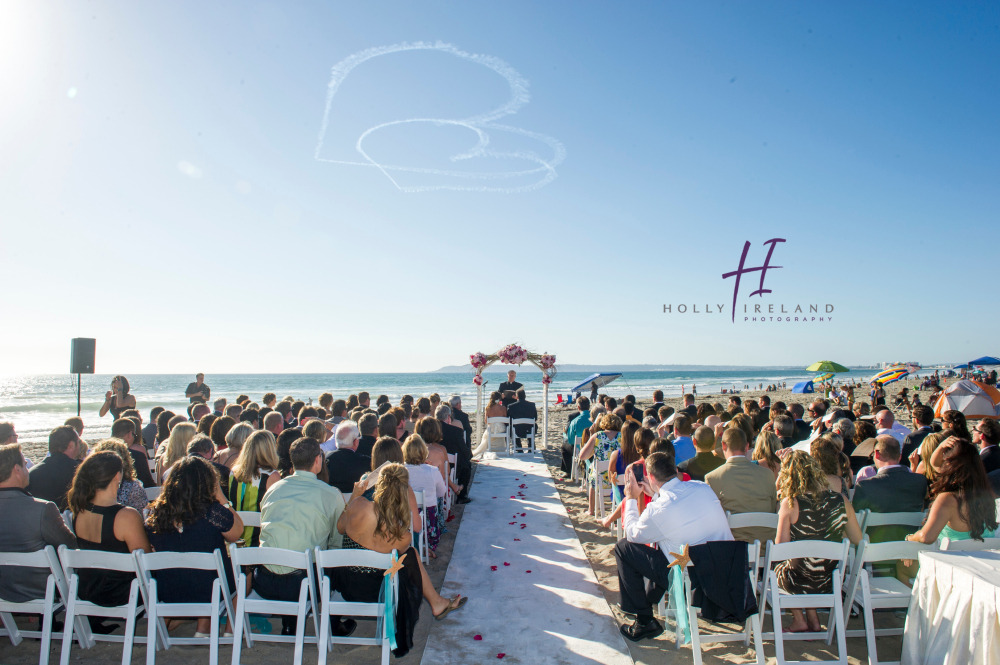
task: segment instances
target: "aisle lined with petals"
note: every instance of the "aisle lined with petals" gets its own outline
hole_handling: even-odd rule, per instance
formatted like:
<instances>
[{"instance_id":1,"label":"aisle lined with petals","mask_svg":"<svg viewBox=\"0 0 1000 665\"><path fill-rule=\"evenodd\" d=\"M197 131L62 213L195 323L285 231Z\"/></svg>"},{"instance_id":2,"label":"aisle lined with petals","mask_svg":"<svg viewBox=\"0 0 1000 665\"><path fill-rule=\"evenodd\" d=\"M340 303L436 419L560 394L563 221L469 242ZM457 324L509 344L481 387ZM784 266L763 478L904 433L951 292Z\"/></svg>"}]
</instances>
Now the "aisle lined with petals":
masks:
<instances>
[{"instance_id":1,"label":"aisle lined with petals","mask_svg":"<svg viewBox=\"0 0 1000 665\"><path fill-rule=\"evenodd\" d=\"M507 662L629 665L633 663L582 547L571 524L542 456L525 455L484 461L478 465L471 494L475 501L466 506L442 592L445 597L460 593L470 598L465 608L432 627L422 658L422 664Z\"/></svg>"}]
</instances>

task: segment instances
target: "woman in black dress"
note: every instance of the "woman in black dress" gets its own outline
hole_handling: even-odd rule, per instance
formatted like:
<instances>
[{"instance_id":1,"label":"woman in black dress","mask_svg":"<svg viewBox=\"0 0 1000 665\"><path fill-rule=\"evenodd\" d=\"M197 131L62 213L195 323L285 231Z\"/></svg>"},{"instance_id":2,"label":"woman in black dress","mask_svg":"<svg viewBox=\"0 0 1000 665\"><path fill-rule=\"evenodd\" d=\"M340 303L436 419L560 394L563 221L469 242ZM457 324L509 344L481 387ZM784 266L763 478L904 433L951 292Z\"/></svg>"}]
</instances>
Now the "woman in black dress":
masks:
<instances>
[{"instance_id":1,"label":"woman in black dress","mask_svg":"<svg viewBox=\"0 0 1000 665\"><path fill-rule=\"evenodd\" d=\"M151 504L146 526L149 539L156 551L191 552L222 551L229 592L234 593L236 586L230 559L225 555L227 544L237 541L243 533L244 524L222 492L219 475L210 462L198 456L189 456L174 464L158 498ZM211 603L212 585L217 576L213 571L181 569L166 569L155 572L159 601L167 603ZM200 617L198 621L196 637L208 636L210 629L210 617Z\"/></svg>"},{"instance_id":2,"label":"woman in black dress","mask_svg":"<svg viewBox=\"0 0 1000 665\"><path fill-rule=\"evenodd\" d=\"M845 535L856 545L863 537L852 506L843 494L831 490L826 475L818 462L804 451L793 451L784 459L778 481L779 494L782 498L778 513L779 520L775 544L804 540L821 540L841 542ZM775 571L779 587L789 594L827 594L832 592L832 574L838 562L824 559L804 558L787 560L777 564ZM793 622L786 632L818 632L822 629L815 609L807 609L805 617L801 609L792 608Z\"/></svg>"},{"instance_id":3,"label":"woman in black dress","mask_svg":"<svg viewBox=\"0 0 1000 665\"><path fill-rule=\"evenodd\" d=\"M124 411L136 408L136 400L134 396L129 394L130 386L128 381L125 376L118 375L113 378L111 385L111 390L106 392L106 399L99 412L99 416L103 417L110 411L116 421Z\"/></svg>"},{"instance_id":4,"label":"woman in black dress","mask_svg":"<svg viewBox=\"0 0 1000 665\"><path fill-rule=\"evenodd\" d=\"M148 552L152 550L144 528L142 516L136 509L119 504L117 497L123 473L123 464L120 455L110 451L99 451L90 455L78 468L67 498L73 517L73 522L79 549L127 554L138 549ZM99 569L80 569L79 574L79 598L104 607L127 605L134 573ZM90 617L95 632L106 633L114 628L104 628L99 617Z\"/></svg>"},{"instance_id":5,"label":"woman in black dress","mask_svg":"<svg viewBox=\"0 0 1000 665\"><path fill-rule=\"evenodd\" d=\"M357 483L347 507L338 520L337 530L344 535L343 549L366 549L383 553L398 551L403 568L399 573L399 592L396 617L396 648L393 652L396 657L402 657L412 648L414 628L418 620L422 594L429 602L435 619L442 619L449 613L463 607L468 599L459 595L449 600L437 593L420 560L419 555L412 545L409 475L403 464L390 463L382 466L376 485L365 491L365 481ZM348 602L377 602L383 581L384 570L361 567L342 567L325 570L333 586Z\"/></svg>"}]
</instances>

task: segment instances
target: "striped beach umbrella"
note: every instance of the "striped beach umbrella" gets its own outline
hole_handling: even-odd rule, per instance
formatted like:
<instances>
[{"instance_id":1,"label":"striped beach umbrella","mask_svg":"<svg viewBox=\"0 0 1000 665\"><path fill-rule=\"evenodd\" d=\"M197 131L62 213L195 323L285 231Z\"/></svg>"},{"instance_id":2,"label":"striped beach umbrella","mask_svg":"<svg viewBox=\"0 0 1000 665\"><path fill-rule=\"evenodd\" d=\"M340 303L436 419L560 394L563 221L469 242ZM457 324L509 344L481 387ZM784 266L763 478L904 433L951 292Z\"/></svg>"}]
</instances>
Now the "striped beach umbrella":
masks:
<instances>
[{"instance_id":1,"label":"striped beach umbrella","mask_svg":"<svg viewBox=\"0 0 1000 665\"><path fill-rule=\"evenodd\" d=\"M814 383L820 383L831 379L836 375L832 371L827 373L823 374L817 376L813 378Z\"/></svg>"},{"instance_id":2,"label":"striped beach umbrella","mask_svg":"<svg viewBox=\"0 0 1000 665\"><path fill-rule=\"evenodd\" d=\"M891 367L893 368L888 368L876 374L870 381L871 384L879 383L884 384L897 381L908 375L909 373L905 368L899 367Z\"/></svg>"}]
</instances>

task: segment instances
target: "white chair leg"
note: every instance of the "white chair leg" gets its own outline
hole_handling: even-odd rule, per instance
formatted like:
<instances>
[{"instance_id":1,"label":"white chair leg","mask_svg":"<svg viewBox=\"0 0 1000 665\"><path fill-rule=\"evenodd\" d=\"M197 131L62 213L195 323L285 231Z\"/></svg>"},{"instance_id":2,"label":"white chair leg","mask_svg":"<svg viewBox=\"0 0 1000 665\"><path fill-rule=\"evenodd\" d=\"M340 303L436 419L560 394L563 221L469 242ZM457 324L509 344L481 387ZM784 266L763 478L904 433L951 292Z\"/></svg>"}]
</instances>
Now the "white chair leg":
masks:
<instances>
[{"instance_id":1,"label":"white chair leg","mask_svg":"<svg viewBox=\"0 0 1000 665\"><path fill-rule=\"evenodd\" d=\"M330 628L330 617L328 605L330 594L330 585L329 578L323 575L320 587L321 600L320 607L321 614L319 632L317 636L318 656L318 665L326 665L329 646Z\"/></svg>"},{"instance_id":2,"label":"white chair leg","mask_svg":"<svg viewBox=\"0 0 1000 665\"><path fill-rule=\"evenodd\" d=\"M159 629L156 611L156 605L153 599L155 596L155 580L150 586L152 592L149 594L147 610L147 624L146 665L155 665L155 653L157 646ZM168 648L168 643L165 635L163 639L164 649Z\"/></svg>"},{"instance_id":3,"label":"white chair leg","mask_svg":"<svg viewBox=\"0 0 1000 665\"><path fill-rule=\"evenodd\" d=\"M0 613L0 620L2 623L13 646L18 646L22 640L12 614L8 613Z\"/></svg>"},{"instance_id":4,"label":"white chair leg","mask_svg":"<svg viewBox=\"0 0 1000 665\"><path fill-rule=\"evenodd\" d=\"M756 661L757 665L765 665L765 661L762 637L762 624L760 614L756 614L750 617L750 623L756 656Z\"/></svg>"},{"instance_id":5,"label":"white chair leg","mask_svg":"<svg viewBox=\"0 0 1000 665\"><path fill-rule=\"evenodd\" d=\"M60 665L68 665L69 661L75 621L75 601L78 583L75 575L70 582L69 596L66 603L66 607L64 619L64 631L61 649Z\"/></svg>"},{"instance_id":6,"label":"white chair leg","mask_svg":"<svg viewBox=\"0 0 1000 665\"><path fill-rule=\"evenodd\" d=\"M867 574L867 571L862 570L859 575L859 579L862 589L862 595L864 607L862 612L868 650L868 659L869 665L878 665L876 634L871 606L871 601L870 586Z\"/></svg>"},{"instance_id":7,"label":"white chair leg","mask_svg":"<svg viewBox=\"0 0 1000 665\"><path fill-rule=\"evenodd\" d=\"M47 665L50 658L53 613L53 609L55 602L55 583L54 579L51 575L47 580L45 602L45 611L42 618L42 631L40 647L39 665Z\"/></svg>"},{"instance_id":8,"label":"white chair leg","mask_svg":"<svg viewBox=\"0 0 1000 665\"><path fill-rule=\"evenodd\" d=\"M220 624L218 610L221 600L221 589L217 579L213 585L212 602L212 609L210 635L210 665L218 665L218 653L220 630Z\"/></svg>"},{"instance_id":9,"label":"white chair leg","mask_svg":"<svg viewBox=\"0 0 1000 665\"><path fill-rule=\"evenodd\" d=\"M841 586L841 570L835 570L833 576L834 587L835 591L834 596L834 605L830 621L834 623L836 628L838 648L838 663L841 665L847 665L848 661L846 639L846 624L844 620L842 602L842 596L840 592Z\"/></svg>"},{"instance_id":10,"label":"white chair leg","mask_svg":"<svg viewBox=\"0 0 1000 665\"><path fill-rule=\"evenodd\" d=\"M768 571L769 587L774 639L775 655L778 665L786 665L784 650L783 646L780 603L779 597L780 595L777 583L776 574L772 571Z\"/></svg>"},{"instance_id":11,"label":"white chair leg","mask_svg":"<svg viewBox=\"0 0 1000 665\"><path fill-rule=\"evenodd\" d=\"M241 657L242 641L244 635L245 603L245 591L246 585L242 575L237 578L237 585L239 586L237 607L235 608L236 616L233 625L234 630L233 645L231 660L231 665L239 665Z\"/></svg>"}]
</instances>

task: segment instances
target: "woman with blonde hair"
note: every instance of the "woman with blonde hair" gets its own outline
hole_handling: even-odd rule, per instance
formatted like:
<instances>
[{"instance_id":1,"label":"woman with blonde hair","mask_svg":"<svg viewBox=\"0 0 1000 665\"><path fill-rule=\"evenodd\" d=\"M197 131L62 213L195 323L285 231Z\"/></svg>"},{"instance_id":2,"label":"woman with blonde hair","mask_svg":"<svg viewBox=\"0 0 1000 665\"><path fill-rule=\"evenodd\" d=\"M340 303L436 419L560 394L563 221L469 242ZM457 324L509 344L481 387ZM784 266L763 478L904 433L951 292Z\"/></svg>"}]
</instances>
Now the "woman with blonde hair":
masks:
<instances>
[{"instance_id":1,"label":"woman with blonde hair","mask_svg":"<svg viewBox=\"0 0 1000 665\"><path fill-rule=\"evenodd\" d=\"M226 448L217 452L212 461L232 469L238 458L245 442L255 431L252 425L246 422L234 425L226 434L225 437Z\"/></svg>"},{"instance_id":2,"label":"woman with blonde hair","mask_svg":"<svg viewBox=\"0 0 1000 665\"><path fill-rule=\"evenodd\" d=\"M755 441L757 433L754 427L753 421L751 417L743 413L735 415L726 425L726 428L735 427L742 429L746 437L747 442ZM745 404L749 403L753 402L745 402Z\"/></svg>"},{"instance_id":3,"label":"woman with blonde hair","mask_svg":"<svg viewBox=\"0 0 1000 665\"><path fill-rule=\"evenodd\" d=\"M93 453L108 451L115 453L122 461L122 478L118 490L117 499L119 504L134 508L141 514L148 504L148 500L143 485L136 478L132 457L122 439L110 438L101 441L93 447Z\"/></svg>"},{"instance_id":4,"label":"woman with blonde hair","mask_svg":"<svg viewBox=\"0 0 1000 665\"><path fill-rule=\"evenodd\" d=\"M928 482L928 488L933 483L937 475L937 470L929 462L932 456L941 443L949 438L951 432L946 432L942 431L929 434L923 439L919 448L911 454L909 460L912 472L923 474Z\"/></svg>"},{"instance_id":5,"label":"woman with blonde hair","mask_svg":"<svg viewBox=\"0 0 1000 665\"><path fill-rule=\"evenodd\" d=\"M826 476L830 490L847 495L847 487L841 475L840 451L835 441L828 435L822 435L810 443L810 453L815 461L819 464Z\"/></svg>"},{"instance_id":6,"label":"woman with blonde hair","mask_svg":"<svg viewBox=\"0 0 1000 665\"><path fill-rule=\"evenodd\" d=\"M412 545L409 475L403 464L390 463L384 466L375 485L364 491L362 483L358 483L337 523L337 530L344 535L342 549L369 550L384 553L398 551L403 568L398 575L399 584L395 626L397 647L392 653L399 659L412 648L414 628L418 620L422 594L430 604L434 618L439 620L465 605L468 599L458 595L449 600L437 593L420 560L419 555ZM328 574L333 588L337 589L347 602L377 602L383 584L384 570L355 566L329 569Z\"/></svg>"},{"instance_id":7,"label":"woman with blonde hair","mask_svg":"<svg viewBox=\"0 0 1000 665\"><path fill-rule=\"evenodd\" d=\"M804 540L824 540L840 543L845 536L854 544L860 543L862 534L852 506L845 496L830 489L828 476L818 462L803 451L793 450L783 461L778 483L781 498L776 544ZM815 558L800 558L780 562L774 570L780 589L791 594L827 594L832 592L832 574L839 562ZM819 632L821 628L816 610L809 608L804 616L802 609L792 609L793 621L787 632Z\"/></svg>"},{"instance_id":8,"label":"woman with blonde hair","mask_svg":"<svg viewBox=\"0 0 1000 665\"><path fill-rule=\"evenodd\" d=\"M236 462L232 464L229 482L228 495L236 511L261 512L260 502L268 489L280 479L278 454L276 440L271 432L264 430L252 432L243 444ZM260 527L245 527L243 537L246 546L259 546Z\"/></svg>"},{"instance_id":9,"label":"woman with blonde hair","mask_svg":"<svg viewBox=\"0 0 1000 665\"><path fill-rule=\"evenodd\" d=\"M191 423L179 423L173 427L167 440L163 443L155 465L155 475L158 484L162 485L168 470L178 461L187 456L187 446L197 433L195 425Z\"/></svg>"},{"instance_id":10,"label":"woman with blonde hair","mask_svg":"<svg viewBox=\"0 0 1000 665\"><path fill-rule=\"evenodd\" d=\"M771 431L762 431L757 437L752 454L752 461L772 471L777 482L780 473L782 464L780 459L777 454L777 451L783 449L778 436Z\"/></svg>"},{"instance_id":11,"label":"woman with blonde hair","mask_svg":"<svg viewBox=\"0 0 1000 665\"><path fill-rule=\"evenodd\" d=\"M439 511L438 506L442 506L447 492L447 487L437 468L427 463L429 453L426 444L419 435L415 434L407 438L401 446L406 468L409 474L409 483L412 490L424 492L427 541L430 553L433 558L442 533L437 518Z\"/></svg>"}]
</instances>

